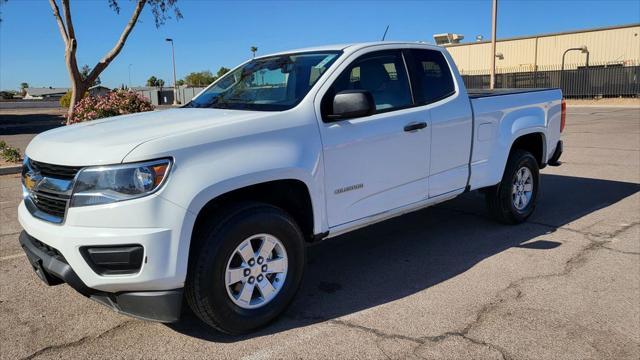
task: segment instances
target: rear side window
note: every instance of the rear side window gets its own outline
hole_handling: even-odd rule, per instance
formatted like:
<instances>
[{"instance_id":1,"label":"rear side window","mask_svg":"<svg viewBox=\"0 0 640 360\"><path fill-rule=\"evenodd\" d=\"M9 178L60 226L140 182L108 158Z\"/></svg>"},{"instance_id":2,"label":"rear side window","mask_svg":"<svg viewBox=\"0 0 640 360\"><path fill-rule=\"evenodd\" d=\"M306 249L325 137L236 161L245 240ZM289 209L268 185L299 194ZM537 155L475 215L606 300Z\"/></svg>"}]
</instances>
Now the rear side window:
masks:
<instances>
[{"instance_id":1,"label":"rear side window","mask_svg":"<svg viewBox=\"0 0 640 360\"><path fill-rule=\"evenodd\" d=\"M410 67L412 71L412 78L414 89L414 95L417 104L425 104L440 100L455 93L454 82L448 65L445 58L439 51L427 50L411 49L408 59L411 62Z\"/></svg>"},{"instance_id":2,"label":"rear side window","mask_svg":"<svg viewBox=\"0 0 640 360\"><path fill-rule=\"evenodd\" d=\"M400 51L381 51L364 55L353 62L336 80L323 99L322 107L330 113L331 103L334 95L345 90L368 90L373 96L377 112L387 111L412 106L412 98L406 71Z\"/></svg>"}]
</instances>

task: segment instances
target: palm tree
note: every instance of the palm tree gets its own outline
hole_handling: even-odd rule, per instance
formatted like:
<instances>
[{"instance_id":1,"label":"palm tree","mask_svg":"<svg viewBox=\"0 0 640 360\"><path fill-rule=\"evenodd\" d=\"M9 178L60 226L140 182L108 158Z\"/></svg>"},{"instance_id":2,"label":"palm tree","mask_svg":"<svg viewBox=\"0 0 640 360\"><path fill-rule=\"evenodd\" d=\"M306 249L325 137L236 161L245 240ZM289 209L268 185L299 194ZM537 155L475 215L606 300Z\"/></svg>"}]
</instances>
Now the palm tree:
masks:
<instances>
[{"instance_id":1,"label":"palm tree","mask_svg":"<svg viewBox=\"0 0 640 360\"><path fill-rule=\"evenodd\" d=\"M25 82L22 82L20 85L20 89L22 96L25 96L26 92L26 90L29 86L29 84Z\"/></svg>"},{"instance_id":2,"label":"palm tree","mask_svg":"<svg viewBox=\"0 0 640 360\"><path fill-rule=\"evenodd\" d=\"M255 58L255 55L258 50L259 49L255 46L251 46L250 50L253 54L253 58Z\"/></svg>"}]
</instances>

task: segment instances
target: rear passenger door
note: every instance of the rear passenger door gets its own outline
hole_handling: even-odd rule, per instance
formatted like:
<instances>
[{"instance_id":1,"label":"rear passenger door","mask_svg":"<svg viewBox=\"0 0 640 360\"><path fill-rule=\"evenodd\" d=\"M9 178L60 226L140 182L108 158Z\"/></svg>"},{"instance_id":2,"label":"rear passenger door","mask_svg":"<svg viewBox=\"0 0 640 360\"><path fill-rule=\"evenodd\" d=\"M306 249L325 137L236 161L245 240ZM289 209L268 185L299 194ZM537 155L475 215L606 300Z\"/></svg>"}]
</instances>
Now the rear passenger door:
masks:
<instances>
[{"instance_id":1,"label":"rear passenger door","mask_svg":"<svg viewBox=\"0 0 640 360\"><path fill-rule=\"evenodd\" d=\"M333 227L378 214L427 198L429 159L429 140L428 113L414 105L405 61L401 50L381 50L367 53L342 66L326 91L318 93L322 96L321 106L322 120L320 128L323 146L328 226ZM332 121L326 114L331 113L333 96L337 93L346 90L366 90L372 94L376 108L375 113L368 116L336 121Z\"/></svg>"},{"instance_id":2,"label":"rear passenger door","mask_svg":"<svg viewBox=\"0 0 640 360\"><path fill-rule=\"evenodd\" d=\"M422 105L429 111L431 122L431 144L428 195L432 197L464 189L468 181L470 155L472 140L472 115L471 106L463 84L457 84L452 72L451 65L442 52L436 50L412 48L404 51L411 74L413 91L416 105Z\"/></svg>"}]
</instances>

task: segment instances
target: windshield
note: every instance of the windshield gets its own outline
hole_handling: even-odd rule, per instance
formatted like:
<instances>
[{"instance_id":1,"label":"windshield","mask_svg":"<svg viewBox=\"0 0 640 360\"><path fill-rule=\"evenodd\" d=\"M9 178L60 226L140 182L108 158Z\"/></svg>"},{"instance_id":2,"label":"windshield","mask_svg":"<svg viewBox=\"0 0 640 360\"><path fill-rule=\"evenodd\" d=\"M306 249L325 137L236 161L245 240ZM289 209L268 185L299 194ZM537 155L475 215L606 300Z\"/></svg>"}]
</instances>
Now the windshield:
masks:
<instances>
[{"instance_id":1,"label":"windshield","mask_svg":"<svg viewBox=\"0 0 640 360\"><path fill-rule=\"evenodd\" d=\"M330 52L324 51L281 55L253 60L227 74L185 106L190 107L202 107L247 110L280 111L290 109L299 103L321 76L335 61L341 52Z\"/></svg>"}]
</instances>

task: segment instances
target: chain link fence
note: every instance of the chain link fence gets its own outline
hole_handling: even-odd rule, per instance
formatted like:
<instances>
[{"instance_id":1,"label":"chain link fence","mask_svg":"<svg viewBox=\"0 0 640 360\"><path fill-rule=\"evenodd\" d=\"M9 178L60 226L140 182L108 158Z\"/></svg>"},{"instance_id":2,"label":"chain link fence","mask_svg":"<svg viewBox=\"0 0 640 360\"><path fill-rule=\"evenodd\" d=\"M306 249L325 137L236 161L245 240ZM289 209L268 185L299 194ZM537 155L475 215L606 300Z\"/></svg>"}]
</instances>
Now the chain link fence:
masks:
<instances>
[{"instance_id":1,"label":"chain link fence","mask_svg":"<svg viewBox=\"0 0 640 360\"><path fill-rule=\"evenodd\" d=\"M624 64L591 64L587 66L574 66L566 65L564 71L558 66L539 67L537 71L522 71L518 69L503 68L497 69L496 78L496 88L561 88L565 97L570 98L628 97L640 97L640 62L628 62ZM463 72L462 77L467 88L474 89L489 89L490 76L488 70L485 71Z\"/></svg>"},{"instance_id":2,"label":"chain link fence","mask_svg":"<svg viewBox=\"0 0 640 360\"><path fill-rule=\"evenodd\" d=\"M170 87L168 88L163 88L133 89L138 93L150 100L153 105L169 105L173 104L174 94L174 90ZM179 104L186 104L201 91L205 89L205 87L179 87L177 90L177 99Z\"/></svg>"}]
</instances>

